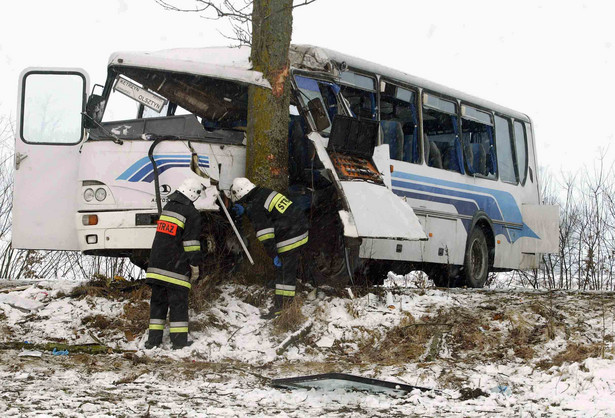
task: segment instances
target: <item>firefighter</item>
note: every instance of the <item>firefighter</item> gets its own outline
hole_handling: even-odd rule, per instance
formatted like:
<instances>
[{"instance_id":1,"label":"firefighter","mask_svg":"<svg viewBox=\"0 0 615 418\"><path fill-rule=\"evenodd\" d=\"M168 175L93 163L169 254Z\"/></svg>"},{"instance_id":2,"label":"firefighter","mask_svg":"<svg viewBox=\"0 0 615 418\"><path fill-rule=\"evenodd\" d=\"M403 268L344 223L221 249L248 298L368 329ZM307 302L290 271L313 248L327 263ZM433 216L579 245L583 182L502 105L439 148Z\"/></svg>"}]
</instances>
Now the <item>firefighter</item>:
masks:
<instances>
[{"instance_id":1,"label":"firefighter","mask_svg":"<svg viewBox=\"0 0 615 418\"><path fill-rule=\"evenodd\" d=\"M149 349L161 345L168 310L170 318L169 330L173 349L180 349L193 343L188 340L188 296L191 285L199 278L199 267L202 263L203 257L199 240L202 228L201 215L193 204L204 192L206 187L197 178L187 178L170 197L159 218L146 275L146 283L152 287L150 310L149 335L145 347Z\"/></svg>"},{"instance_id":2,"label":"firefighter","mask_svg":"<svg viewBox=\"0 0 615 418\"><path fill-rule=\"evenodd\" d=\"M245 212L253 225L257 238L263 245L268 254L272 259L277 271L275 286L274 304L272 308L263 318L272 319L278 316L283 308L287 306L293 299L295 295L295 289L301 250L308 241L308 224L301 208L279 192L263 187L256 186L246 178L241 177L234 179L230 190L230 194L233 204L233 211L240 216Z\"/></svg>"}]
</instances>

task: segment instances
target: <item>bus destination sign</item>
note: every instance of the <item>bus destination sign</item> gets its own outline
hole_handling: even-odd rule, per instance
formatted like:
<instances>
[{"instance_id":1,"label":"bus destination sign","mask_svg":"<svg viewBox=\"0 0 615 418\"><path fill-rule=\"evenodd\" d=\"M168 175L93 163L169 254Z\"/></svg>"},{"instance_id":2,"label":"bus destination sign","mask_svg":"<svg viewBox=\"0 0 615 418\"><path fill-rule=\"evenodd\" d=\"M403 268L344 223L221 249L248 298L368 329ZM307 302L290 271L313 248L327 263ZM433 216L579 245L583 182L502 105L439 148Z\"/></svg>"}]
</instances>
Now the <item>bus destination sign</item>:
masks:
<instances>
[{"instance_id":1,"label":"bus destination sign","mask_svg":"<svg viewBox=\"0 0 615 418\"><path fill-rule=\"evenodd\" d=\"M117 77L114 89L135 100L160 114L167 100L141 87L127 79L122 77Z\"/></svg>"}]
</instances>

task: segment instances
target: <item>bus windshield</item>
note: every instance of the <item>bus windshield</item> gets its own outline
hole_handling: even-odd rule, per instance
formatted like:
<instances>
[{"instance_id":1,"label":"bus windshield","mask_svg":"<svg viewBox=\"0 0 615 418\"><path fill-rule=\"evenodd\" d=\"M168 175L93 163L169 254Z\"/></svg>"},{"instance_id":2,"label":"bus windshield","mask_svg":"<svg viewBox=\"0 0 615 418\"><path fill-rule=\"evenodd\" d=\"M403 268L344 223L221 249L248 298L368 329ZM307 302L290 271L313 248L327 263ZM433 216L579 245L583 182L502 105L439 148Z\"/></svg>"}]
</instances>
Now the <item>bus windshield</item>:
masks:
<instances>
[{"instance_id":1,"label":"bus windshield","mask_svg":"<svg viewBox=\"0 0 615 418\"><path fill-rule=\"evenodd\" d=\"M339 113L343 114L339 107L338 96L340 92L340 87L334 83L327 81L310 78L300 75L295 75L295 81L297 85L300 99L304 109L308 110L308 102L314 99L320 100L326 112L326 116L329 121L329 127L319 132L324 136L329 136L333 119L335 115Z\"/></svg>"}]
</instances>

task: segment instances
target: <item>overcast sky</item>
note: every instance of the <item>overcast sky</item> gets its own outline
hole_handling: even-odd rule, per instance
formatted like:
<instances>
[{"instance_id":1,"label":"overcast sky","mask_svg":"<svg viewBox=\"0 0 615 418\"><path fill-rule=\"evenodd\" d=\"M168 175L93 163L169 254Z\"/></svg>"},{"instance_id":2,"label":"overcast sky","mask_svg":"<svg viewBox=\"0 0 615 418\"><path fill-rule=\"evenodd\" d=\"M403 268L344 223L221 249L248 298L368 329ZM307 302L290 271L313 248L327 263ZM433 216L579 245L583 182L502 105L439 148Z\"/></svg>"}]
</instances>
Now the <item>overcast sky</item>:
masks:
<instances>
[{"instance_id":1,"label":"overcast sky","mask_svg":"<svg viewBox=\"0 0 615 418\"><path fill-rule=\"evenodd\" d=\"M306 43L330 48L398 69L526 113L534 120L539 164L553 169L574 169L593 164L600 148L606 148L615 138L615 2L591 0L545 1L517 0L513 2L440 0L421 1L401 0L317 0L314 4L294 10L293 43ZM197 14L166 11L153 0L26 0L3 2L0 18L0 114L15 116L17 82L20 71L27 66L81 67L90 73L91 83L104 84L105 69L109 55L116 50L156 50L168 48L231 45L218 31L231 35L229 28L225 23L204 19ZM615 149L610 149L609 160L614 159Z\"/></svg>"}]
</instances>

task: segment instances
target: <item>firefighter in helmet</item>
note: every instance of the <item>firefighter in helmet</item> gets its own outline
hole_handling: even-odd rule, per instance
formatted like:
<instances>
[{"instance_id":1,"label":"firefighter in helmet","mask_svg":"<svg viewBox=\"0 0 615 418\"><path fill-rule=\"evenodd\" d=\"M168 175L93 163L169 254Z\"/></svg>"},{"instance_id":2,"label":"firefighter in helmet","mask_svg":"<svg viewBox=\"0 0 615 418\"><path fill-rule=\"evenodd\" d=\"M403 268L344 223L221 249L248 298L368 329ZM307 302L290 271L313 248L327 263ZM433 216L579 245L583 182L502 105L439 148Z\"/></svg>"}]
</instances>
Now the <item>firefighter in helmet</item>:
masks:
<instances>
[{"instance_id":1,"label":"firefighter in helmet","mask_svg":"<svg viewBox=\"0 0 615 418\"><path fill-rule=\"evenodd\" d=\"M279 192L267 188L254 185L248 178L234 178L230 191L230 196L233 203L233 211L240 216L245 212L253 225L257 239L261 242L277 269L275 284L274 306L263 318L272 319L278 316L283 308L289 304L294 298L301 250L308 241L308 223L301 208Z\"/></svg>"},{"instance_id":2,"label":"firefighter in helmet","mask_svg":"<svg viewBox=\"0 0 615 418\"><path fill-rule=\"evenodd\" d=\"M191 177L184 180L177 190L169 196L169 201L164 207L157 224L157 228L150 255L146 278L146 282L152 288L148 342L144 346L149 349L161 345L168 310L170 336L173 349L180 349L193 343L188 341L188 296L191 285L199 278L199 268L203 260L200 241L202 226L201 216L193 203L204 193L206 186L197 179Z\"/></svg>"}]
</instances>

